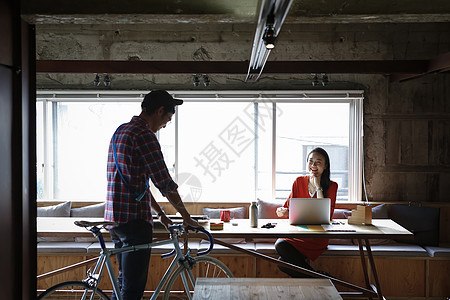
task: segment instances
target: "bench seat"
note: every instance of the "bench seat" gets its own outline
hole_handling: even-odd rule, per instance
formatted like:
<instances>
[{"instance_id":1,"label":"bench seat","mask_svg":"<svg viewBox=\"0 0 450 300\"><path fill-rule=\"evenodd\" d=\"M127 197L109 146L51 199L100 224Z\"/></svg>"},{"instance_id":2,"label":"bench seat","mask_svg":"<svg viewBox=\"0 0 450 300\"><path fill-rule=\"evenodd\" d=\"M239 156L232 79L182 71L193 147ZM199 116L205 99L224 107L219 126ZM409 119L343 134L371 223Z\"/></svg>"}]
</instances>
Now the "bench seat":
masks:
<instances>
[{"instance_id":1,"label":"bench seat","mask_svg":"<svg viewBox=\"0 0 450 300\"><path fill-rule=\"evenodd\" d=\"M375 256L386 256L419 257L429 257L428 252L422 247L417 245L403 244L398 244L394 245L375 245L371 246L372 254ZM330 244L327 248L322 255L333 256L331 255L352 256L359 256L359 245L338 245ZM255 250L263 254L273 255L277 254L273 243L255 243Z\"/></svg>"},{"instance_id":2,"label":"bench seat","mask_svg":"<svg viewBox=\"0 0 450 300\"><path fill-rule=\"evenodd\" d=\"M426 246L425 248L428 253L431 257L450 257L450 245L446 247L438 247Z\"/></svg>"},{"instance_id":3,"label":"bench seat","mask_svg":"<svg viewBox=\"0 0 450 300\"><path fill-rule=\"evenodd\" d=\"M153 248L152 249L152 254L162 254L169 253L173 248L173 244L168 244L166 245L157 246ZM100 253L101 248L98 242L90 245L87 250L87 253L98 254ZM197 251L199 247L199 242L197 241L189 241L188 245L191 250L191 253L197 253ZM106 246L109 250L114 248L114 243L112 242L106 242ZM183 243L180 242L180 247L183 248Z\"/></svg>"},{"instance_id":4,"label":"bench seat","mask_svg":"<svg viewBox=\"0 0 450 300\"><path fill-rule=\"evenodd\" d=\"M61 253L75 254L86 253L88 252L88 248L92 245L92 243L86 242L39 242L37 245L37 250L38 254Z\"/></svg>"},{"instance_id":5,"label":"bench seat","mask_svg":"<svg viewBox=\"0 0 450 300\"><path fill-rule=\"evenodd\" d=\"M173 244L168 244L166 245L157 246L153 248L152 249L152 254L165 254L171 252L173 249ZM193 240L188 242L188 246L191 251L191 254L196 254L199 248L199 241L198 241ZM181 241L179 244L181 249L185 248L184 247L184 245Z\"/></svg>"},{"instance_id":6,"label":"bench seat","mask_svg":"<svg viewBox=\"0 0 450 300\"><path fill-rule=\"evenodd\" d=\"M410 257L428 257L428 252L422 247L417 245L403 244L398 244L396 245L377 245L371 246L373 256L387 256ZM359 245L328 245L327 249L323 253L322 255L336 255L355 256L359 256ZM366 250L364 245L364 250Z\"/></svg>"},{"instance_id":7,"label":"bench seat","mask_svg":"<svg viewBox=\"0 0 450 300\"><path fill-rule=\"evenodd\" d=\"M211 253L212 254L243 254L243 253L218 244L214 244L214 247ZM243 242L239 243L229 243L231 244L244 249L254 251L255 249L255 243L251 242ZM209 242L202 240L200 243L198 251L205 251L209 246ZM224 242L228 242L224 239L223 240Z\"/></svg>"},{"instance_id":8,"label":"bench seat","mask_svg":"<svg viewBox=\"0 0 450 300\"><path fill-rule=\"evenodd\" d=\"M428 246L424 248L418 245L404 244L398 244L392 245L375 245L371 246L372 252L374 256L421 257L450 257L450 248L442 247L430 247ZM39 253L71 253L75 254L82 253L89 253L96 254L100 253L100 246L98 243L80 242L39 242L37 248ZM342 256L359 256L359 249L358 245L338 245L330 244L322 255L331 256L335 255ZM277 255L275 248L274 243L248 242L243 242L231 244L249 250L253 250L263 254L272 255ZM205 251L208 247L208 242L204 241L189 241L189 247L194 255L199 251ZM215 243L212 254L240 254L240 252ZM173 248L170 244L154 247L151 254L162 254L170 252ZM111 242L106 242L107 247L111 249L115 245ZM181 242L179 247L184 248Z\"/></svg>"},{"instance_id":9,"label":"bench seat","mask_svg":"<svg viewBox=\"0 0 450 300\"><path fill-rule=\"evenodd\" d=\"M94 254L99 254L101 249L100 245L97 241L96 243L92 243L89 247L88 246L87 253ZM106 247L109 249L113 249L114 247L114 243L112 242L105 242Z\"/></svg>"}]
</instances>

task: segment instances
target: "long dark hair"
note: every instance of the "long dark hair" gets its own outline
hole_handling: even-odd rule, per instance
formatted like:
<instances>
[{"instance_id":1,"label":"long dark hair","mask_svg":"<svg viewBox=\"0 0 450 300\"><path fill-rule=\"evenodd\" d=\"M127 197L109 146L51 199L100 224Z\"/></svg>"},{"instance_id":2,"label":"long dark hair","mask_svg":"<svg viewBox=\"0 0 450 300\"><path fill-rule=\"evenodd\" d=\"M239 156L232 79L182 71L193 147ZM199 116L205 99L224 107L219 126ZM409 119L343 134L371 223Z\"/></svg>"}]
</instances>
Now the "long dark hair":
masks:
<instances>
[{"instance_id":1,"label":"long dark hair","mask_svg":"<svg viewBox=\"0 0 450 300\"><path fill-rule=\"evenodd\" d=\"M326 198L328 190L331 185L330 174L330 160L328 154L323 148L317 147L310 151L308 155L307 156L307 163L309 159L309 158L312 153L317 153L321 155L325 158L325 168L321 176L321 186L323 189L324 198L325 196Z\"/></svg>"}]
</instances>

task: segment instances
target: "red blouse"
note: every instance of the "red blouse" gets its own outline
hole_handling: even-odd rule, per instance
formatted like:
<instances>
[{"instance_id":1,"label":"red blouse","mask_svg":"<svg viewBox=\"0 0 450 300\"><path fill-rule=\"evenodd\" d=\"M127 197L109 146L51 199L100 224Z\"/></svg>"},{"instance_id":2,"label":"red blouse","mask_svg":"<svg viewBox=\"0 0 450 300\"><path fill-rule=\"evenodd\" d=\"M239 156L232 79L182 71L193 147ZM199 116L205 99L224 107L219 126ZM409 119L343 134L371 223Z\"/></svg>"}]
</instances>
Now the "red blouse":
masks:
<instances>
[{"instance_id":1,"label":"red blouse","mask_svg":"<svg viewBox=\"0 0 450 300\"><path fill-rule=\"evenodd\" d=\"M329 240L327 239L304 239L290 238L285 240L287 241L292 245L300 252L312 260L317 259L323 251L327 248ZM294 181L291 194L285 203L283 207L289 208L289 199L294 198L317 198L317 194L314 194L313 197L310 196L308 188L309 176L300 176ZM330 186L325 197L331 199L331 205L330 218L334 211L335 205L338 186L336 182L332 181Z\"/></svg>"}]
</instances>

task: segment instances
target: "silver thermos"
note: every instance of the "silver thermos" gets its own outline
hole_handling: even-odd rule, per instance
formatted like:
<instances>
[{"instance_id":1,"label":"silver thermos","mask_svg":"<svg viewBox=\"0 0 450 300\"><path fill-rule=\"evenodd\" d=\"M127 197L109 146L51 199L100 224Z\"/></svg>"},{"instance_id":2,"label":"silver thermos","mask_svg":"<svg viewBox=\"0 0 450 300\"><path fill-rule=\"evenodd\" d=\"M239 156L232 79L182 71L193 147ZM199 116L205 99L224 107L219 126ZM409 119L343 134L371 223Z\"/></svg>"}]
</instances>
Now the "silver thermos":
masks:
<instances>
[{"instance_id":1,"label":"silver thermos","mask_svg":"<svg viewBox=\"0 0 450 300\"><path fill-rule=\"evenodd\" d=\"M257 228L258 226L258 209L256 201L253 201L250 206L250 212L249 210L250 217L250 221L252 229L253 228Z\"/></svg>"}]
</instances>

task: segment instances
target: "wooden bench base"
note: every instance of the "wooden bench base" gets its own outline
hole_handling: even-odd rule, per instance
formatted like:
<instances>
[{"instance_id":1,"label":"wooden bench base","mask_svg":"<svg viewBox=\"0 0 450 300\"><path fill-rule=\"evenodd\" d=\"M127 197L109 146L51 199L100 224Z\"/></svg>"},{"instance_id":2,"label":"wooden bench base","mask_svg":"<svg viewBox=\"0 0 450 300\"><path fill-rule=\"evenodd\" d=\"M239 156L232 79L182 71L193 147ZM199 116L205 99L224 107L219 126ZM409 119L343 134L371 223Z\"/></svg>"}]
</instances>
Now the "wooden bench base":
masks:
<instances>
[{"instance_id":1,"label":"wooden bench base","mask_svg":"<svg viewBox=\"0 0 450 300\"><path fill-rule=\"evenodd\" d=\"M450 287L448 283L448 274L450 274L450 257L411 257L375 256L375 262L383 294L387 297L412 298L420 298L447 297L450 293ZM280 271L276 265L265 260L242 254L222 254L211 254L226 264L236 277L279 278L289 278L286 274ZM337 256L325 254L312 263L313 268L325 271L337 278L364 287L364 277L362 271L360 257L351 255L347 256L341 255ZM38 255L38 275L94 257L87 253L83 255L76 254L72 255L66 253L60 254L42 254ZM159 282L171 260L161 258L160 254L152 254L147 285L147 290L154 290ZM78 280L85 276L88 265L75 270L37 281L38 289L45 289L59 282L69 280ZM112 289L111 285L108 280L102 280L101 289ZM345 289L337 285L338 291L344 291ZM113 262L118 271L114 257ZM276 254L270 256L277 258Z\"/></svg>"}]
</instances>

